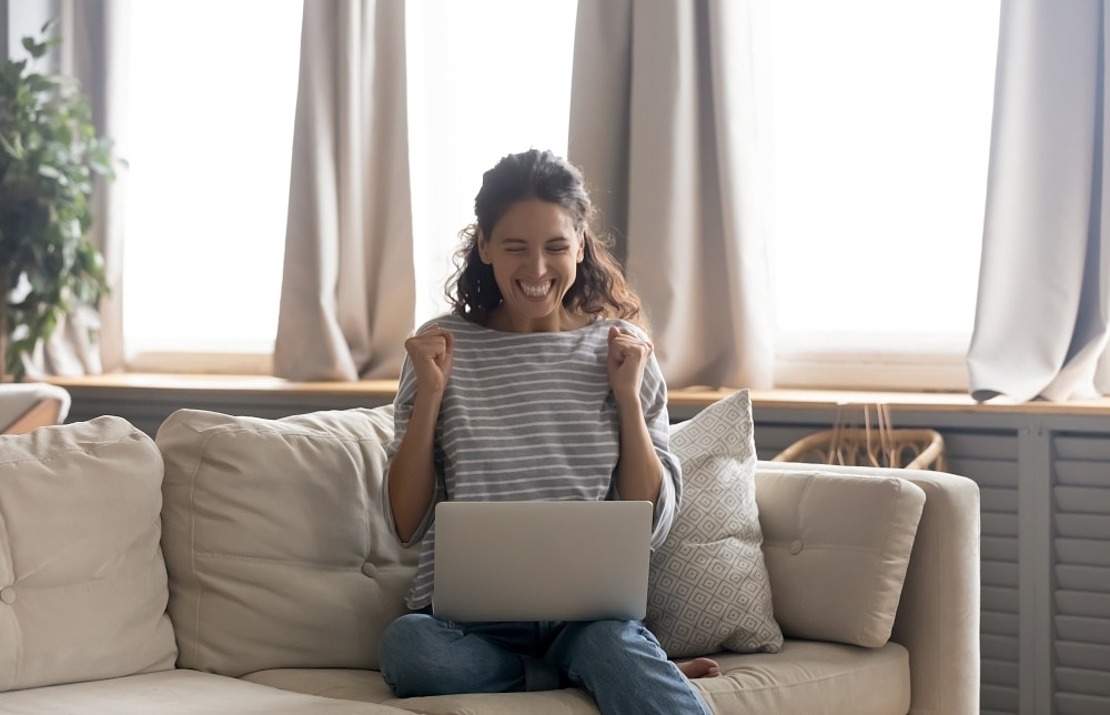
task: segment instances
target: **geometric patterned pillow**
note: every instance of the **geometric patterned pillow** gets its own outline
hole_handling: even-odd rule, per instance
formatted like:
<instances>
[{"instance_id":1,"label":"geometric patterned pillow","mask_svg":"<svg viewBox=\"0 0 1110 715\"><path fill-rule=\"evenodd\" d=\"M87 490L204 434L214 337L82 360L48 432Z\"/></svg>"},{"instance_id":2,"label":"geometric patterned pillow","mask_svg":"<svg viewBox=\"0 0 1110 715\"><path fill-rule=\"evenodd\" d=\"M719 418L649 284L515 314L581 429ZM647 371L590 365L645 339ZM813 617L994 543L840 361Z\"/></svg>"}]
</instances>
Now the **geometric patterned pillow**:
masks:
<instances>
[{"instance_id":1,"label":"geometric patterned pillow","mask_svg":"<svg viewBox=\"0 0 1110 715\"><path fill-rule=\"evenodd\" d=\"M683 485L680 507L666 541L651 556L646 626L654 633L670 658L706 655L726 649L737 652L779 652L783 642L782 631L774 618L769 578L762 551L762 537L754 491L756 457L750 398L746 388L706 408L689 420L671 427L670 449L681 460Z\"/></svg>"}]
</instances>

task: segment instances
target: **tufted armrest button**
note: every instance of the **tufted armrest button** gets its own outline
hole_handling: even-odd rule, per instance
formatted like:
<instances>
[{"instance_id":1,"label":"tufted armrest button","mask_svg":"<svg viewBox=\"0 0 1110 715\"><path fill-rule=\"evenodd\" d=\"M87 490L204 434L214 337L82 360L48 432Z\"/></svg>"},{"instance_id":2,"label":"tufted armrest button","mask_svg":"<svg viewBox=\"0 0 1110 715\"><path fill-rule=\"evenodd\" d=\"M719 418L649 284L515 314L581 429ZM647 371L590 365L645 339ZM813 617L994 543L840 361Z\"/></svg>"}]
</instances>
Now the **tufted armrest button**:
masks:
<instances>
[{"instance_id":1,"label":"tufted armrest button","mask_svg":"<svg viewBox=\"0 0 1110 715\"><path fill-rule=\"evenodd\" d=\"M796 555L800 553L803 549L803 542L799 539L795 539L790 543L789 547L789 551L792 555Z\"/></svg>"},{"instance_id":2,"label":"tufted armrest button","mask_svg":"<svg viewBox=\"0 0 1110 715\"><path fill-rule=\"evenodd\" d=\"M361 570L366 576L370 577L374 577L376 573L376 567L373 563L369 562L365 562L362 566Z\"/></svg>"},{"instance_id":3,"label":"tufted armrest button","mask_svg":"<svg viewBox=\"0 0 1110 715\"><path fill-rule=\"evenodd\" d=\"M12 605L16 600L16 593L14 588L6 587L0 590L0 600L5 604Z\"/></svg>"}]
</instances>

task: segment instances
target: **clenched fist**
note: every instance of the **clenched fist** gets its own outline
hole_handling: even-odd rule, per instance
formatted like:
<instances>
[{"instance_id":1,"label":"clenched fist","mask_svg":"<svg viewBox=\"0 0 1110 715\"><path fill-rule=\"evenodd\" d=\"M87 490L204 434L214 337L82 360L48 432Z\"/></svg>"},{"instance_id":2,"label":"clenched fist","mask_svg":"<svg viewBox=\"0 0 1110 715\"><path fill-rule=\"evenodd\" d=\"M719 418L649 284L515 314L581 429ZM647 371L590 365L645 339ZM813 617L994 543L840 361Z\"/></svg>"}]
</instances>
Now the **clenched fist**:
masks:
<instances>
[{"instance_id":1,"label":"clenched fist","mask_svg":"<svg viewBox=\"0 0 1110 715\"><path fill-rule=\"evenodd\" d=\"M610 385L619 404L626 400L639 400L640 387L647 362L654 349L651 343L641 338L633 331L612 326L609 331L608 340L608 374Z\"/></svg>"},{"instance_id":2,"label":"clenched fist","mask_svg":"<svg viewBox=\"0 0 1110 715\"><path fill-rule=\"evenodd\" d=\"M418 391L426 391L432 394L443 394L450 372L454 341L453 334L433 323L421 332L405 340L405 348L411 360L416 377Z\"/></svg>"}]
</instances>

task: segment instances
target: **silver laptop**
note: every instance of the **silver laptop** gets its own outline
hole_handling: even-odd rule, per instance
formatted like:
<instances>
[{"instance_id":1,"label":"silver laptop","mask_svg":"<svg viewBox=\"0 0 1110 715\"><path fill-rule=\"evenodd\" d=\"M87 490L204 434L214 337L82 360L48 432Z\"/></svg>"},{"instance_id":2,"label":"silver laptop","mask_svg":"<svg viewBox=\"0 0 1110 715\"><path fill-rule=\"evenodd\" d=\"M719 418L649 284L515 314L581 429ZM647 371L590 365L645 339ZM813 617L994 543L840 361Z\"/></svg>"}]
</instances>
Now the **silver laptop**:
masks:
<instances>
[{"instance_id":1,"label":"silver laptop","mask_svg":"<svg viewBox=\"0 0 1110 715\"><path fill-rule=\"evenodd\" d=\"M435 552L433 612L439 618L457 621L562 621L612 619L637 620L646 616L650 539L653 510L650 501L618 501L446 502L437 504L435 516Z\"/></svg>"}]
</instances>

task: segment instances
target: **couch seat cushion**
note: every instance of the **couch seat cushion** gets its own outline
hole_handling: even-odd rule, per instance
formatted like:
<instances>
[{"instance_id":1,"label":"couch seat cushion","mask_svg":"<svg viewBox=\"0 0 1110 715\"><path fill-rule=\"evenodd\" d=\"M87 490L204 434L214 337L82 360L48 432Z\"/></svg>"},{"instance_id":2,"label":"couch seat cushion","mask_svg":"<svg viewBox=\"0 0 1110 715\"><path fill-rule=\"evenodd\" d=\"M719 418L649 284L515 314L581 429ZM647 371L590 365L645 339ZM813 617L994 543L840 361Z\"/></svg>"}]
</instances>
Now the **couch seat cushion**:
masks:
<instances>
[{"instance_id":1,"label":"couch seat cushion","mask_svg":"<svg viewBox=\"0 0 1110 715\"><path fill-rule=\"evenodd\" d=\"M716 713L773 713L777 715L904 715L909 709L910 676L907 650L895 642L871 649L840 644L787 640L779 654L749 654L721 653L714 656L722 665L722 676L694 681ZM304 693L385 704L428 715L519 715L523 713L561 713L567 715L598 715L592 699L581 690L570 689L533 693L476 694L394 699L378 672L362 670L286 669L257 672L243 677L250 681Z\"/></svg>"},{"instance_id":2,"label":"couch seat cushion","mask_svg":"<svg viewBox=\"0 0 1110 715\"><path fill-rule=\"evenodd\" d=\"M151 439L121 418L105 416L86 422L37 429L25 435L0 437L0 691L123 676L172 668L177 653L171 623L166 614L167 576L159 541L163 460Z\"/></svg>"},{"instance_id":3,"label":"couch seat cushion","mask_svg":"<svg viewBox=\"0 0 1110 715\"><path fill-rule=\"evenodd\" d=\"M185 713L233 713L237 715L401 715L404 711L382 705L316 697L258 685L227 677L188 670L173 670L84 683L46 687L0 694L0 711L6 715L150 715L181 715Z\"/></svg>"}]
</instances>

